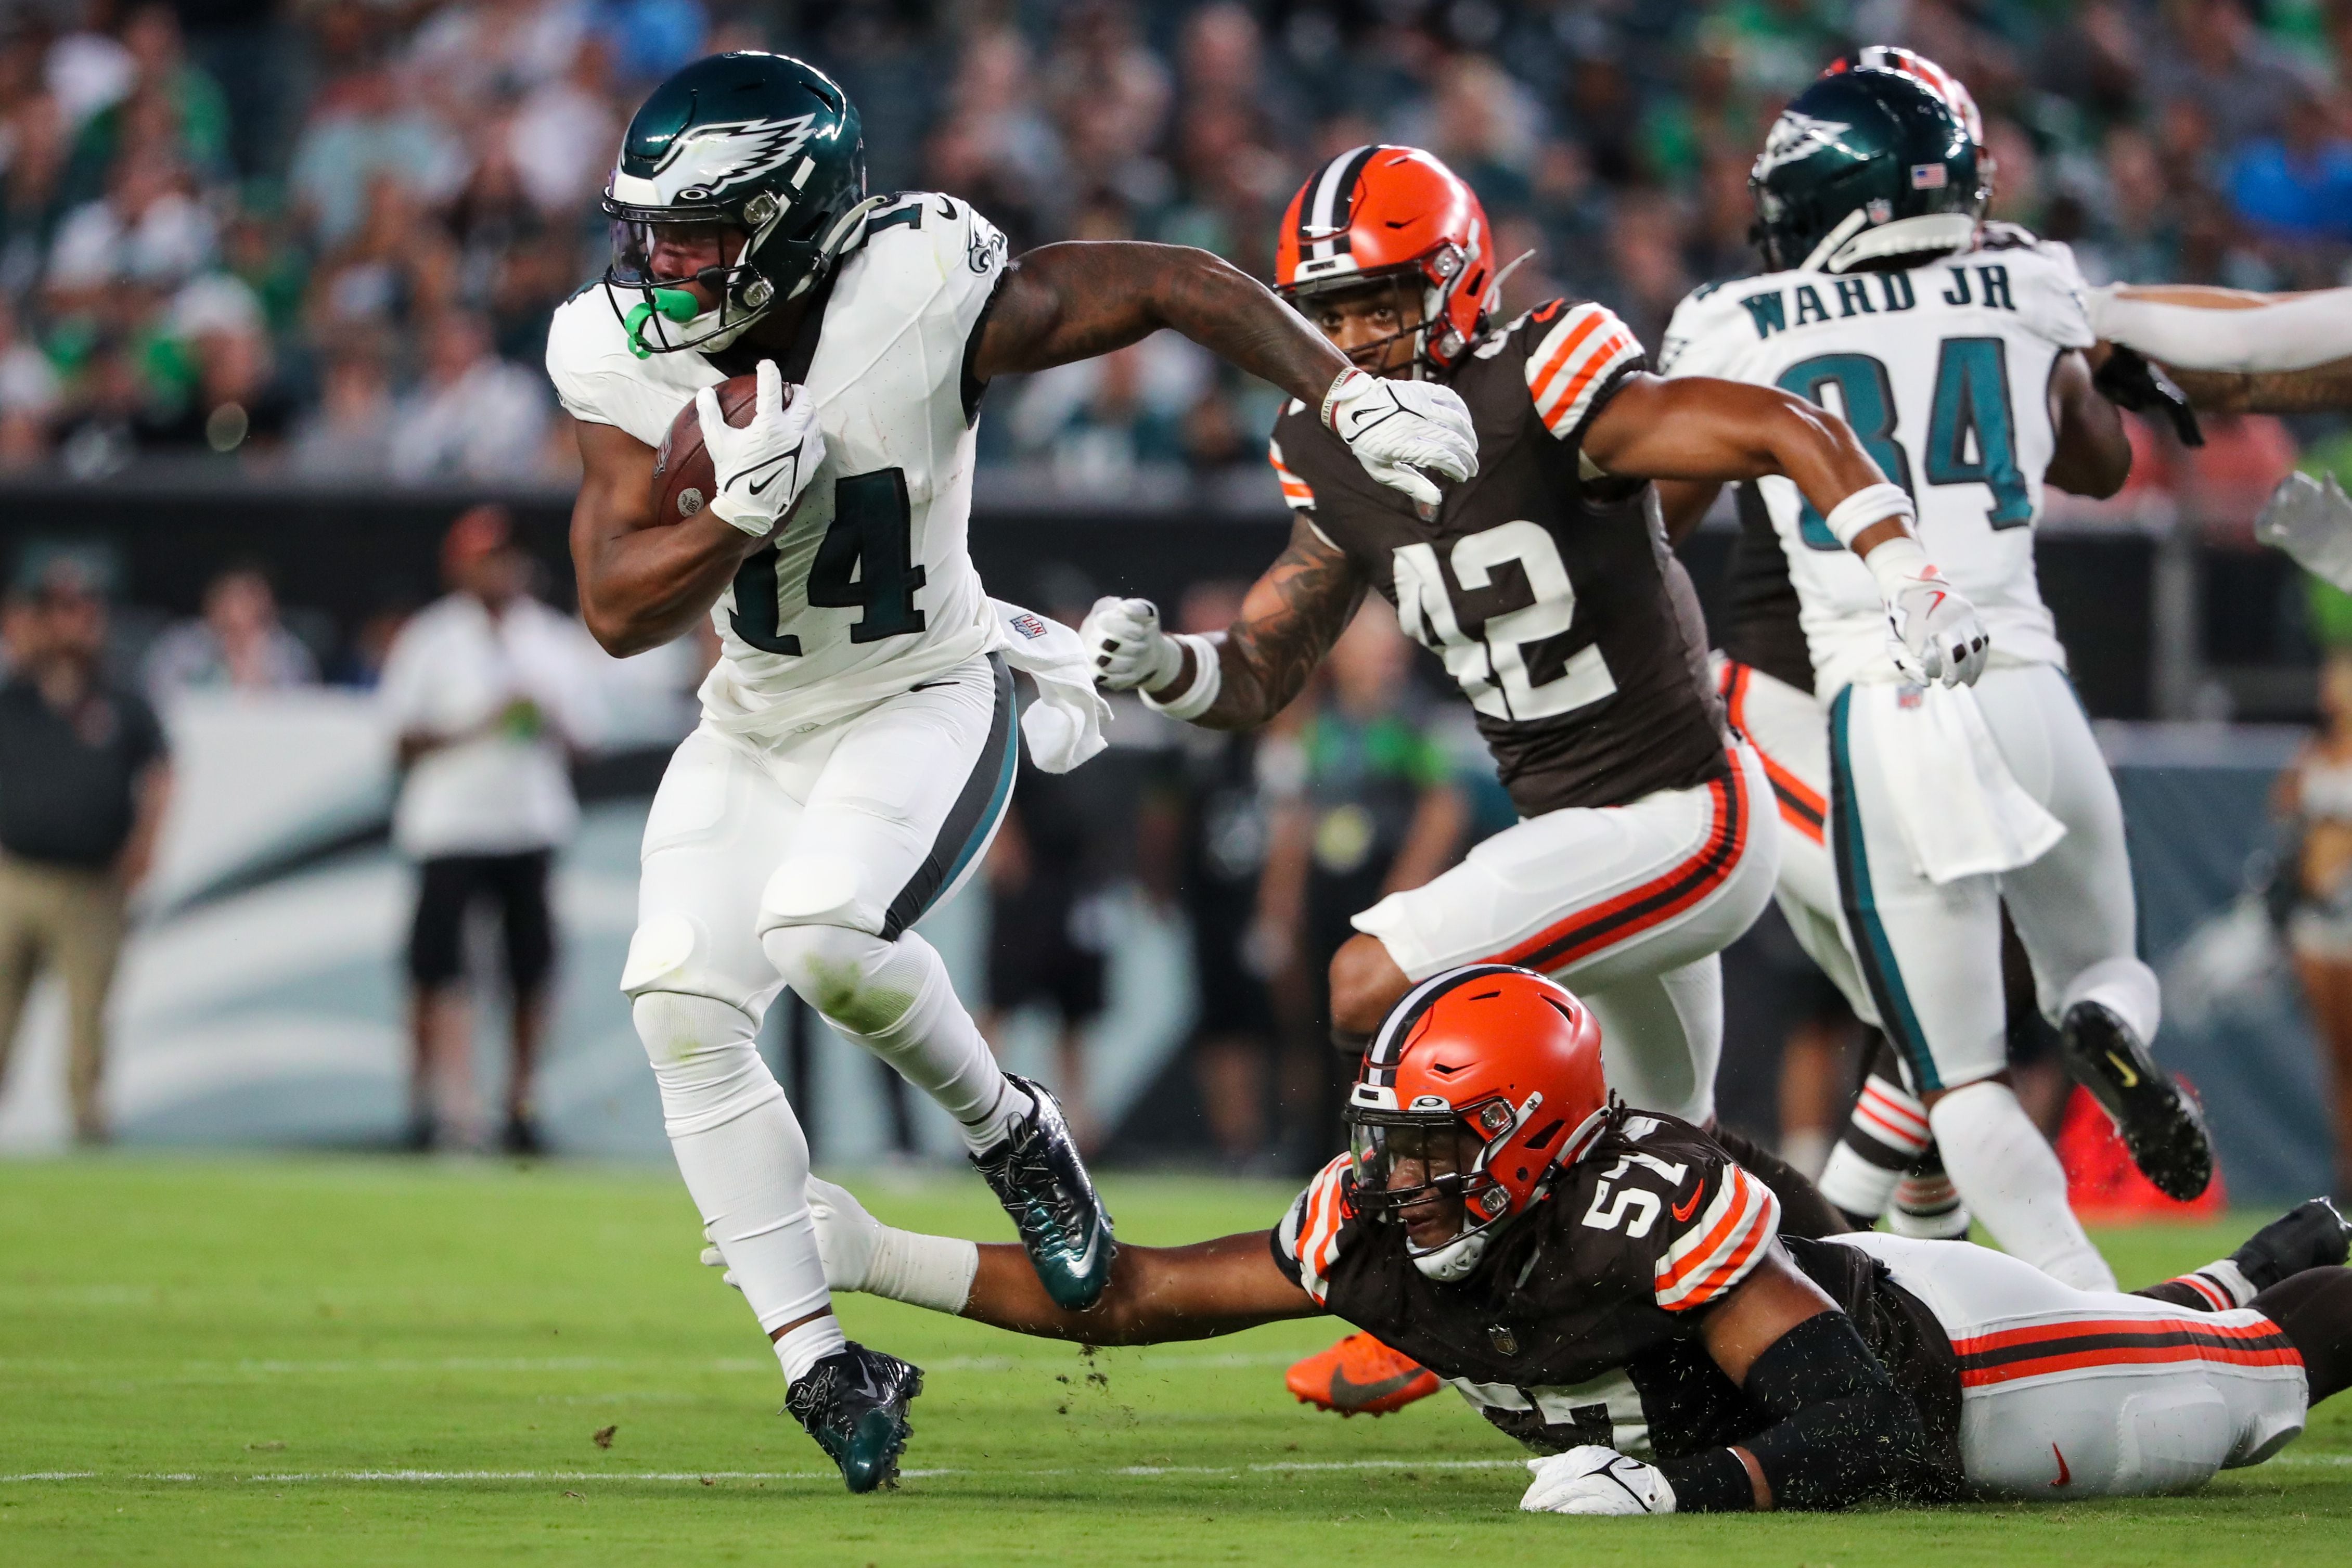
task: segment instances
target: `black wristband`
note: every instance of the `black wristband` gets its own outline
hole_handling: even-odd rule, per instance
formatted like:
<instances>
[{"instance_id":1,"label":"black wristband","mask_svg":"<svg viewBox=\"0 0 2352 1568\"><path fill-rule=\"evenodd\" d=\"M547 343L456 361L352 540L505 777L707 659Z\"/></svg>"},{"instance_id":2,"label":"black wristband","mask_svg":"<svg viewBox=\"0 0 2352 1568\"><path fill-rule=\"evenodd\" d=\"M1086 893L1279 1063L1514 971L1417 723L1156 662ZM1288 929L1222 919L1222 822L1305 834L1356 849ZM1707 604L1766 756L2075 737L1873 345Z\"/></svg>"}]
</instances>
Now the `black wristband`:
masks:
<instances>
[{"instance_id":1,"label":"black wristband","mask_svg":"<svg viewBox=\"0 0 2352 1568\"><path fill-rule=\"evenodd\" d=\"M1658 1467L1674 1489L1676 1512L1749 1511L1755 1507L1754 1484L1748 1468L1730 1447L1718 1447L1663 1463Z\"/></svg>"}]
</instances>

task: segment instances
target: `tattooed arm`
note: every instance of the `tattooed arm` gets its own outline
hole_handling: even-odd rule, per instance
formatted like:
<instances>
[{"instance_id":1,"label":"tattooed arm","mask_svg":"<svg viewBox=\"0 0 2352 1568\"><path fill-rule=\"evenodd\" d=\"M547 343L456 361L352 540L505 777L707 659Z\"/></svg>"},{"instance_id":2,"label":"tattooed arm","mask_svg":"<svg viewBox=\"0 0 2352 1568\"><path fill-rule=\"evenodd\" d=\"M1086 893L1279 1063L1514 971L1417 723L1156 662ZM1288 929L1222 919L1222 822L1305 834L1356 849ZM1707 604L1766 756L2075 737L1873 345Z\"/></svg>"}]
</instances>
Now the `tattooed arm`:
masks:
<instances>
[{"instance_id":1,"label":"tattooed arm","mask_svg":"<svg viewBox=\"0 0 2352 1568\"><path fill-rule=\"evenodd\" d=\"M2352 407L2352 358L2294 371L2252 373L2190 371L2167 366L2168 373L2199 411L2226 414L2294 414L2336 411Z\"/></svg>"},{"instance_id":2,"label":"tattooed arm","mask_svg":"<svg viewBox=\"0 0 2352 1568\"><path fill-rule=\"evenodd\" d=\"M1192 721L1208 729L1247 730L1267 723L1296 698L1320 660L1351 620L1369 584L1345 553L1325 541L1304 517L1295 521L1288 547L1246 595L1240 616L1226 632L1204 639L1216 648L1222 684L1214 702ZM1195 676L1195 643L1185 643L1182 662L1171 680L1152 689L1155 698L1189 689Z\"/></svg>"},{"instance_id":3,"label":"tattooed arm","mask_svg":"<svg viewBox=\"0 0 2352 1568\"><path fill-rule=\"evenodd\" d=\"M977 380L1038 370L1112 352L1164 327L1173 329L1239 367L1316 407L1349 361L1264 286L1204 249L1128 241L1048 244L1013 260L975 347L971 372Z\"/></svg>"}]
</instances>

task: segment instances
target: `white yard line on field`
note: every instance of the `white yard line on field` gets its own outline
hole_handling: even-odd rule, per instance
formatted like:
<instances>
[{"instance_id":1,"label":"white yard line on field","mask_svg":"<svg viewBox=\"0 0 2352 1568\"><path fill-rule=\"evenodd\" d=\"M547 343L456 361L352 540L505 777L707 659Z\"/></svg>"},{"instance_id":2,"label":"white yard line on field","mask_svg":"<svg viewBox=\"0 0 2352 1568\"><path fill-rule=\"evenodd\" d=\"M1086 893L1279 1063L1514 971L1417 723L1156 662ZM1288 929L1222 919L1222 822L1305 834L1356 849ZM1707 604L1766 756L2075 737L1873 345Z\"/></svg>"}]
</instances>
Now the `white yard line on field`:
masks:
<instances>
[{"instance_id":1,"label":"white yard line on field","mask_svg":"<svg viewBox=\"0 0 2352 1568\"><path fill-rule=\"evenodd\" d=\"M835 1471L670 1471L617 1472L398 1469L337 1472L301 1472L202 1475L188 1473L58 1471L0 1475L0 1484L100 1480L192 1482L213 1479L269 1485L359 1483L572 1482L595 1481L701 1483L723 1480L837 1480ZM1517 1459L1423 1460L1401 1458L1339 1461L1282 1461L1225 1466L1134 1466L1091 1468L1024 1468L1018 1473L1036 1477L1096 1474L1136 1478L1378 1470L1465 1470L1517 1468L1524 1462ZM903 1469L903 1478L920 1479L971 1473L952 1468Z\"/></svg>"}]
</instances>

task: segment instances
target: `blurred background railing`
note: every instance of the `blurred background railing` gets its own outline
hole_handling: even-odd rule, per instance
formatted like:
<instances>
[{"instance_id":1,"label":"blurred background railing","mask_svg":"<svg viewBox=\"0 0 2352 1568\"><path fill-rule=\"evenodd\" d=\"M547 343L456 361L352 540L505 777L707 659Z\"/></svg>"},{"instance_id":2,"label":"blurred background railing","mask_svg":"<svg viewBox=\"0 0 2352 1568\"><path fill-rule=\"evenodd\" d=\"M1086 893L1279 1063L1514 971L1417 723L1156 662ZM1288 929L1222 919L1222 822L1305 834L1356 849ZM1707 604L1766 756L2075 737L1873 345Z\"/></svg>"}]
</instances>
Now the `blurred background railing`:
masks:
<instances>
[{"instance_id":1,"label":"blurred background railing","mask_svg":"<svg viewBox=\"0 0 2352 1568\"><path fill-rule=\"evenodd\" d=\"M300 485L142 464L98 482L19 479L0 485L0 554L27 574L69 557L118 601L109 654L121 680L146 682L174 627L205 625L208 592L226 574L264 572L281 598L276 615L313 656L323 682L263 692L152 687L172 733L179 788L120 983L110 1090L119 1135L134 1142L381 1144L398 1139L408 1105L398 966L413 879L385 835L394 784L391 731L368 690L391 627L435 592L441 540L456 512L490 495L509 507L555 603L570 597L562 490ZM2266 793L2302 731L2221 715L2296 719L2311 711L2316 641L2301 578L2282 557L2152 507L2126 517L2053 519L2039 542L2042 582L2124 791L2150 957L2174 969L2165 1051L2204 1088L2240 1188L2287 1192L2326 1178L2327 1139L2319 1081L2290 983L2210 952L2271 830ZM1221 1158L1190 1042L1202 1005L1184 899L1152 887L1137 826L1180 742L1172 726L1123 703L1108 755L1060 783L1105 982L1100 1013L1079 1019L1087 1096L1110 1159L1205 1162ZM690 640L599 668L611 722L577 773L585 825L560 861L557 906L566 935L553 1043L538 1099L551 1140L565 1152L659 1155L664 1146L653 1088L614 983L635 920L635 840L667 750L689 725L705 654ZM972 521L973 551L995 592L1073 616L1099 592L1141 593L1173 605L1204 584L1246 580L1277 553L1287 524L1269 497L1189 483L1129 506L1082 500L1012 471L990 474ZM954 1131L800 1008L778 1007L766 1043L803 1099L823 1159L951 1158ZM1771 915L1730 954L1725 1115L1768 1136L1780 1131L1778 1052L1811 1002L1801 959ZM66 1135L60 1005L39 997L0 1103L0 1147L47 1147ZM1412 702L1441 736L1485 832L1510 820L1465 712L1415 664ZM968 995L990 996L992 900L983 893L949 905L928 923ZM999 1044L1014 1064L1055 1076L1058 1017L1032 1006L998 1021ZM1328 1056L1309 1023L1305 1039L1266 1041L1265 1162L1280 1165L1282 1057ZM1714 600L1732 534L1728 516L1709 520L1684 552L1704 597ZM486 1104L504 1070L488 1008L476 1057Z\"/></svg>"}]
</instances>

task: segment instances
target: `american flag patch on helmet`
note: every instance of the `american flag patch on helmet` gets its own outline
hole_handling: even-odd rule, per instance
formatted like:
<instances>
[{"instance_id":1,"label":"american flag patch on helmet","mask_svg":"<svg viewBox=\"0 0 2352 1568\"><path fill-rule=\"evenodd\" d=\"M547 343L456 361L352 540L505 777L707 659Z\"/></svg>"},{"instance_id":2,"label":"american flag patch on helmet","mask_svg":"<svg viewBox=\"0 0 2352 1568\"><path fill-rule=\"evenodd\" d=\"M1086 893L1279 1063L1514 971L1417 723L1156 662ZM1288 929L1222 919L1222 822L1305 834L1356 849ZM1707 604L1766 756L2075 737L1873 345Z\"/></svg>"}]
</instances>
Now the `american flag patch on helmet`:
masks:
<instances>
[{"instance_id":1,"label":"american flag patch on helmet","mask_svg":"<svg viewBox=\"0 0 2352 1568\"><path fill-rule=\"evenodd\" d=\"M1947 187L1948 181L1948 172L1946 165L1940 163L1910 166L1909 176L1911 188L1917 190L1942 189Z\"/></svg>"}]
</instances>

